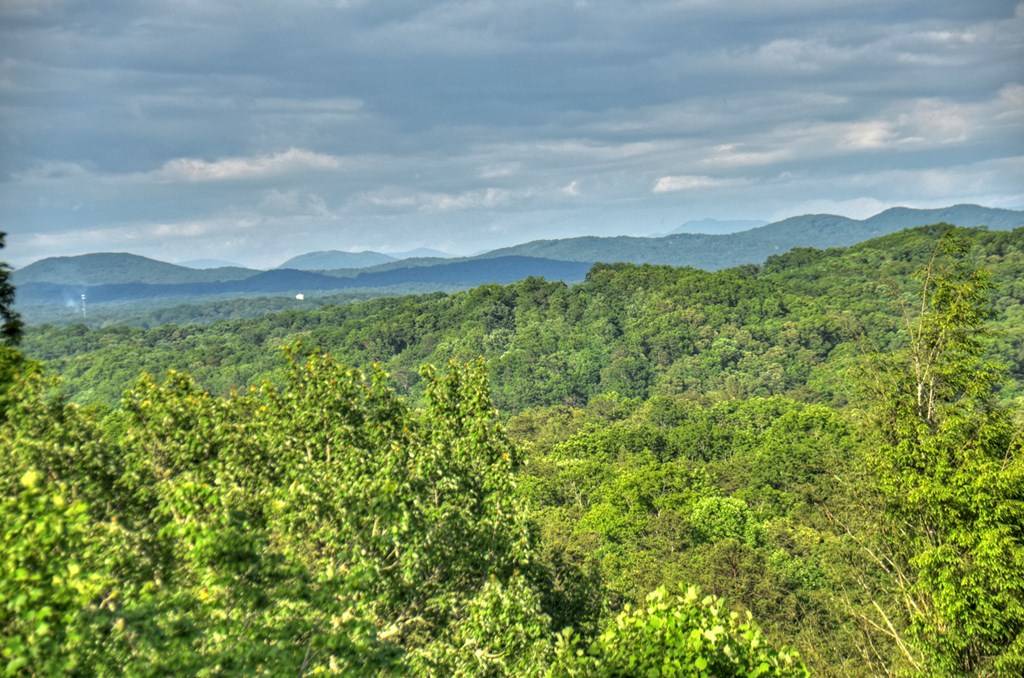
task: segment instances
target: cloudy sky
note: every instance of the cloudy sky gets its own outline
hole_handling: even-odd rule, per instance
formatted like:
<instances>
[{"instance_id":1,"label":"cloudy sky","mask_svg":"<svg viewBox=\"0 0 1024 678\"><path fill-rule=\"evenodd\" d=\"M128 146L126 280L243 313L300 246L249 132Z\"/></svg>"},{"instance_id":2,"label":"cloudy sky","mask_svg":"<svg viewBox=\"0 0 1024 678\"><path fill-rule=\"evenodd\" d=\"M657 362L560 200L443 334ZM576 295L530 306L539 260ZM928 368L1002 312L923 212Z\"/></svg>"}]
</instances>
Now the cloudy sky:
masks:
<instances>
[{"instance_id":1,"label":"cloudy sky","mask_svg":"<svg viewBox=\"0 0 1024 678\"><path fill-rule=\"evenodd\" d=\"M999 0L490 0L433 2L401 0L272 1L170 0L106 3L53 0L0 0L0 228L9 233L5 258L20 266L42 256L99 251L130 251L171 260L213 256L263 266L314 248L403 250L426 245L460 254L537 238L589 234L653 234L704 217L769 220L813 210L864 217L891 205L936 206L962 202L1024 208L1024 3Z\"/></svg>"}]
</instances>

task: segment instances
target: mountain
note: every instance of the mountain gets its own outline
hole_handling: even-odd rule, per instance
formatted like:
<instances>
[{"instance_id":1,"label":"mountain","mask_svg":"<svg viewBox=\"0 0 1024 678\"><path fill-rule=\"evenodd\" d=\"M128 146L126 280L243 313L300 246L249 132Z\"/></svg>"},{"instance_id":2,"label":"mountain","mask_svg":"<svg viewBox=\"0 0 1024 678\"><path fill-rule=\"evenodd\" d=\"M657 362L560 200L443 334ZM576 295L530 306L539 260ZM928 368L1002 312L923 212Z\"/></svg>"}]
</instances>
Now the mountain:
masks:
<instances>
[{"instance_id":1,"label":"mountain","mask_svg":"<svg viewBox=\"0 0 1024 678\"><path fill-rule=\"evenodd\" d=\"M200 270L127 253L95 253L75 256L45 258L15 271L13 275L14 285L21 286L31 283L50 283L60 285L90 285L140 283L153 284L175 284L234 280L243 279L259 272L241 267L223 267Z\"/></svg>"},{"instance_id":2,"label":"mountain","mask_svg":"<svg viewBox=\"0 0 1024 678\"><path fill-rule=\"evenodd\" d=\"M405 251L388 253L389 256L397 260L420 258L439 258L444 259L449 258L453 258L451 254L435 249L423 247Z\"/></svg>"},{"instance_id":3,"label":"mountain","mask_svg":"<svg viewBox=\"0 0 1024 678\"><path fill-rule=\"evenodd\" d=\"M178 265L190 268L203 270L205 269L226 268L245 268L240 264L218 259L204 259L204 258L178 262Z\"/></svg>"},{"instance_id":4,"label":"mountain","mask_svg":"<svg viewBox=\"0 0 1024 678\"><path fill-rule=\"evenodd\" d=\"M337 277L353 277L364 273L386 271L417 267L427 267L475 259L472 257L452 258L430 257L413 257L415 258L400 259L377 265L364 268L350 268L323 270L318 272Z\"/></svg>"},{"instance_id":5,"label":"mountain","mask_svg":"<svg viewBox=\"0 0 1024 678\"><path fill-rule=\"evenodd\" d=\"M674 229L670 234L691 233L725 234L742 231L764 226L766 222L762 220L721 220L710 218L691 220Z\"/></svg>"},{"instance_id":6,"label":"mountain","mask_svg":"<svg viewBox=\"0 0 1024 678\"><path fill-rule=\"evenodd\" d=\"M574 282L582 280L591 266L590 262L569 262L516 256L478 260L464 260L431 266L418 266L362 273L351 277L341 277L293 269L276 269L259 273L240 280L170 284L123 283L86 286L35 282L23 284L18 288L18 299L20 304L65 304L85 293L90 303L97 303L171 297L193 297L215 295L272 293L286 293L407 286L442 288L469 287L485 284L506 284L530 277L543 277L547 279Z\"/></svg>"},{"instance_id":7,"label":"mountain","mask_svg":"<svg viewBox=\"0 0 1024 678\"><path fill-rule=\"evenodd\" d=\"M665 264L715 270L743 264L760 263L770 256L797 247L825 248L850 245L901 230L941 222L963 227L986 226L993 230L1008 230L1024 224L1024 211L987 208L975 205L958 205L939 209L891 208L863 221L830 214L801 215L742 232L720 235L683 233L653 238L621 236L617 237L583 237L554 240L540 240L496 250L480 255L484 258L517 255L573 261L625 262Z\"/></svg>"},{"instance_id":8,"label":"mountain","mask_svg":"<svg viewBox=\"0 0 1024 678\"><path fill-rule=\"evenodd\" d=\"M904 229L940 222L966 227L985 225L994 230L1007 230L1024 224L1024 211L986 208L975 205L959 205L938 209L891 208L862 221L829 214L797 216L741 232L717 234L705 233L676 233L661 237L583 237L553 240L540 240L491 251L471 258L416 257L398 260L398 256L424 253L421 249L390 255L370 251L356 252L327 251L312 252L290 259L279 268L326 272L330 276L353 280L364 274L396 274L396 283L372 283L364 286L373 287L382 284L403 284L414 277L409 271L415 268L427 268L501 257L515 257L521 260L541 259L562 262L621 262L666 264L715 270L743 264L763 263L768 257L798 247L824 248L846 246ZM236 266L198 269L125 253L100 253L77 256L46 258L13 272L13 282L20 288L33 283L50 283L52 289L104 285L185 285L237 281L259 276L264 272ZM27 291L19 288L19 303L25 302ZM479 282L497 282L481 275ZM335 283L317 289L337 289ZM708 225L712 220L687 223ZM32 294L49 295L38 288ZM437 273L436 280L441 281L445 274ZM227 262L198 261L191 264ZM521 276L547 274L526 272ZM736 224L723 221L714 224Z\"/></svg>"},{"instance_id":9,"label":"mountain","mask_svg":"<svg viewBox=\"0 0 1024 678\"><path fill-rule=\"evenodd\" d=\"M349 252L336 250L310 252L290 258L276 268L283 269L291 269L311 271L317 271L335 269L347 269L364 268L393 261L399 257L372 251Z\"/></svg>"}]
</instances>

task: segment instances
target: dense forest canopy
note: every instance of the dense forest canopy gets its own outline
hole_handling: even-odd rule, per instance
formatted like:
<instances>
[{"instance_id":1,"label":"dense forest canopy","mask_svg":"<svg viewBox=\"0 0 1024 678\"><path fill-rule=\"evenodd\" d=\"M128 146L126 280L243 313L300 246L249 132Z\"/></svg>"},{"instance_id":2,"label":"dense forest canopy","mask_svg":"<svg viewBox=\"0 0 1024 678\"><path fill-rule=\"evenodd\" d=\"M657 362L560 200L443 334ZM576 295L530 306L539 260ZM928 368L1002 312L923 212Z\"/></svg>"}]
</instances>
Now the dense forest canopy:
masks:
<instances>
[{"instance_id":1,"label":"dense forest canopy","mask_svg":"<svg viewBox=\"0 0 1024 678\"><path fill-rule=\"evenodd\" d=\"M4 346L0 368L0 528L3 532L0 619L3 665L10 674L242 674L646 676L733 675L1020 675L1024 670L1024 283L1024 230L992 232L939 225L899 233L842 250L796 249L756 266L713 272L655 266L596 265L578 286L535 279L455 293L389 298L193 326L29 328L20 350Z\"/></svg>"}]
</instances>

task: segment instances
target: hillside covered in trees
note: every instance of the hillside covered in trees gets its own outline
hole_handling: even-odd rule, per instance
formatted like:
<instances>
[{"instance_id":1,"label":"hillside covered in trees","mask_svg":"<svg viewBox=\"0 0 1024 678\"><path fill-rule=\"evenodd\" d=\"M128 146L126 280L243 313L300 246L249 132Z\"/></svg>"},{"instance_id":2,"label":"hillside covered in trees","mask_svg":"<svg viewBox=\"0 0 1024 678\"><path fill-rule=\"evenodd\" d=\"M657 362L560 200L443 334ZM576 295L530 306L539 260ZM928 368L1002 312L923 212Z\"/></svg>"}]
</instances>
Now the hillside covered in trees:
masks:
<instances>
[{"instance_id":1,"label":"hillside covered in trees","mask_svg":"<svg viewBox=\"0 0 1024 678\"><path fill-rule=\"evenodd\" d=\"M1024 230L993 232L938 225L906 231L845 249L796 249L757 265L710 272L663 266L596 264L578 286L534 278L455 293L388 298L193 326L28 328L20 346L0 353L0 449L3 661L9 673L643 676L796 675L1020 675L1024 667Z\"/></svg>"}]
</instances>

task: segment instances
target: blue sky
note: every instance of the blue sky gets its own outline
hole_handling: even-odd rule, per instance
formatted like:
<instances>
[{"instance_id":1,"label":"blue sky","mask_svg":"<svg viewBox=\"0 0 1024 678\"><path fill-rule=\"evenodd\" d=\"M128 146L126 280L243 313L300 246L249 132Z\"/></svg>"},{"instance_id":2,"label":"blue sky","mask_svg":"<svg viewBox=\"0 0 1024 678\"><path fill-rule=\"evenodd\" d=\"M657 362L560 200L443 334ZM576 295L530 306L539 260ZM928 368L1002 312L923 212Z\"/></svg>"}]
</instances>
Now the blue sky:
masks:
<instances>
[{"instance_id":1,"label":"blue sky","mask_svg":"<svg viewBox=\"0 0 1024 678\"><path fill-rule=\"evenodd\" d=\"M463 254L537 238L590 234L653 234L702 217L767 220L822 210L861 218L891 205L934 206L963 202L1024 208L1024 3L996 0L700 0L348 1L228 2L201 0L102 3L53 0L1 0L0 5L0 228L8 232L7 258L18 266L47 255L126 250L170 260L216 257L265 266L314 248L402 250L426 246Z\"/></svg>"}]
</instances>

